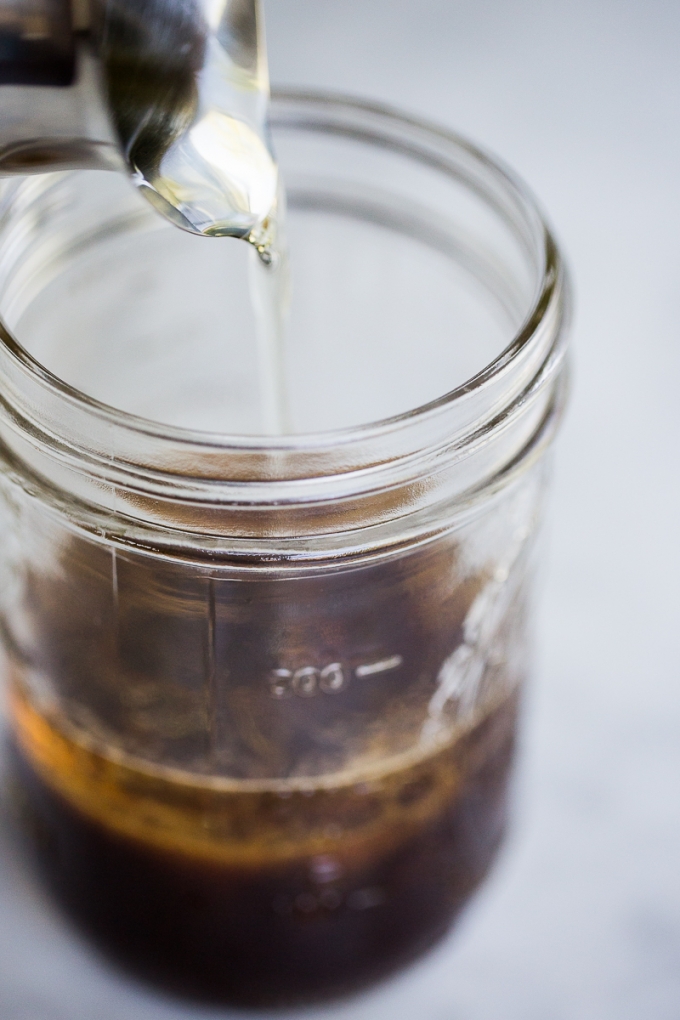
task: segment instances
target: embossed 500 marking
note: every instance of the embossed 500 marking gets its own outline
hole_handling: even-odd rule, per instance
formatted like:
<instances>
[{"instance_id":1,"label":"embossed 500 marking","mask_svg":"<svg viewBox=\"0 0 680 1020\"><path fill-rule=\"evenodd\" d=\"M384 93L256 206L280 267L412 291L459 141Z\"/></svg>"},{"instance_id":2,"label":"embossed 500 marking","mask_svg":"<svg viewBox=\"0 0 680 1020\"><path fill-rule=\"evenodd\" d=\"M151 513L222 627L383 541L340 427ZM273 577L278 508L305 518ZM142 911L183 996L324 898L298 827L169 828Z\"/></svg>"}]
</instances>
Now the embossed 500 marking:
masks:
<instances>
[{"instance_id":1,"label":"embossed 500 marking","mask_svg":"<svg viewBox=\"0 0 680 1020\"><path fill-rule=\"evenodd\" d=\"M306 666L293 671L285 668L274 669L269 678L270 693L272 697L279 699L295 696L306 698L313 697L319 693L332 694L338 693L347 687L351 671L340 662L333 662L322 668ZM403 662L402 656L396 655L373 663L361 664L354 669L355 678L360 679L398 668Z\"/></svg>"}]
</instances>

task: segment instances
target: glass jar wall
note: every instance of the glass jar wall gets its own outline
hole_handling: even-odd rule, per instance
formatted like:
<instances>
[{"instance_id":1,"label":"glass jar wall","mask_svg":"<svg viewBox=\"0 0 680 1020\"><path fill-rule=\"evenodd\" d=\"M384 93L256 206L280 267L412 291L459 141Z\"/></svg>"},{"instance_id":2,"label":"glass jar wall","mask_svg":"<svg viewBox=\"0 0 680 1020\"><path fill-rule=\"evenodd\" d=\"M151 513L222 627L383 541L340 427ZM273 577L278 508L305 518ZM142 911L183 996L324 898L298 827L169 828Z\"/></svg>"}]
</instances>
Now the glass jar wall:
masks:
<instances>
[{"instance_id":1,"label":"glass jar wall","mask_svg":"<svg viewBox=\"0 0 680 1020\"><path fill-rule=\"evenodd\" d=\"M184 235L159 221L115 175L87 173L35 178L6 186L0 220L2 586L0 608L8 677L15 799L51 886L84 925L131 967L176 989L237 1002L284 1002L344 992L402 965L441 935L488 869L503 833L519 695L527 670L532 563L546 480L546 456L564 401L565 280L558 254L533 202L507 173L459 138L374 107L337 99L293 94L277 96L273 109L274 137L288 191L294 296L284 358L291 434L264 436L244 244Z\"/></svg>"}]
</instances>

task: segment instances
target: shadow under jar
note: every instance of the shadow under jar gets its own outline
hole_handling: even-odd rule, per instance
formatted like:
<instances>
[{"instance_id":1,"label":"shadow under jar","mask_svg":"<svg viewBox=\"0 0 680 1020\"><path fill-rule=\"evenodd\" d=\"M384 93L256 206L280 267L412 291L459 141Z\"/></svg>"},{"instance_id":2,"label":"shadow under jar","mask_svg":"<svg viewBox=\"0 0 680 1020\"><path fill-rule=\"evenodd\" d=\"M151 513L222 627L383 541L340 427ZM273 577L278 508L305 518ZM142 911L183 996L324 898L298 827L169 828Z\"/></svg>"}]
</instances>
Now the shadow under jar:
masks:
<instances>
[{"instance_id":1,"label":"shadow under jar","mask_svg":"<svg viewBox=\"0 0 680 1020\"><path fill-rule=\"evenodd\" d=\"M179 992L239 1003L282 1003L344 993L402 966L442 935L490 866L503 834L520 688L527 669L528 604L533 550L546 482L546 456L565 398L565 279L559 256L532 199L507 173L463 140L380 108L321 95L278 94L272 104L273 135L288 193L293 301L282 360L292 434L261 436L256 331L248 302L248 246L183 234L154 216L122 178L86 171L6 184L0 211L1 622L9 688L13 798L42 870L61 901L101 943L134 970Z\"/></svg>"}]
</instances>

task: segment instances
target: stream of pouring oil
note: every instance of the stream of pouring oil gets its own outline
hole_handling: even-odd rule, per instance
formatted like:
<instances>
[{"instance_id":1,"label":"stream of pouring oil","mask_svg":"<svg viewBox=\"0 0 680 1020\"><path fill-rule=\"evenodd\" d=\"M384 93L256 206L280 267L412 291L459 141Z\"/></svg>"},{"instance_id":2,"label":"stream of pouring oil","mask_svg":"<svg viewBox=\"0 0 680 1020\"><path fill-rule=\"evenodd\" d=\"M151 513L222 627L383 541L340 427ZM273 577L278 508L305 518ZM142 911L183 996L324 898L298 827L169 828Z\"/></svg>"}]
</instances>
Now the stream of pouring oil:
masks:
<instances>
[{"instance_id":1,"label":"stream of pouring oil","mask_svg":"<svg viewBox=\"0 0 680 1020\"><path fill-rule=\"evenodd\" d=\"M289 276L284 224L285 199L270 139L268 120L270 92L262 0L197 0L191 5L174 0L114 0L107 6L103 51L110 105L132 179L146 199L171 222L185 230L205 236L242 238L251 243L250 290L256 323L262 433L276 436L290 431L290 414L287 406L283 356L285 320L289 301Z\"/></svg>"}]
</instances>

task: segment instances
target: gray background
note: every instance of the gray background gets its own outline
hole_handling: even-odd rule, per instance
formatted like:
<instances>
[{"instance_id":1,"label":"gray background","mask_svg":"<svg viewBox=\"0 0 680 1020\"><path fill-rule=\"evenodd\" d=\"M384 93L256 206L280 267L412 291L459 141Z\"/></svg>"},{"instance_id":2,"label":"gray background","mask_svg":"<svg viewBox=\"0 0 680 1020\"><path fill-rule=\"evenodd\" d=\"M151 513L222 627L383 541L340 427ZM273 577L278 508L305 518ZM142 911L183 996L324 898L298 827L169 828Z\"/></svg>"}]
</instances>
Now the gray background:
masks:
<instances>
[{"instance_id":1,"label":"gray background","mask_svg":"<svg viewBox=\"0 0 680 1020\"><path fill-rule=\"evenodd\" d=\"M526 178L549 213L572 267L577 293L574 394L559 446L542 599L538 672L528 702L514 831L495 873L450 940L416 968L365 997L303 1015L331 1020L516 1020L676 1020L680 1015L680 699L678 695L678 432L680 225L680 5L662 0L409 0L267 0L270 56L274 81L336 88L379 98L455 128L500 154ZM186 1020L232 1014L183 1007L127 982L94 955L42 899L10 845L0 852L0 1017L4 1020Z\"/></svg>"}]
</instances>

